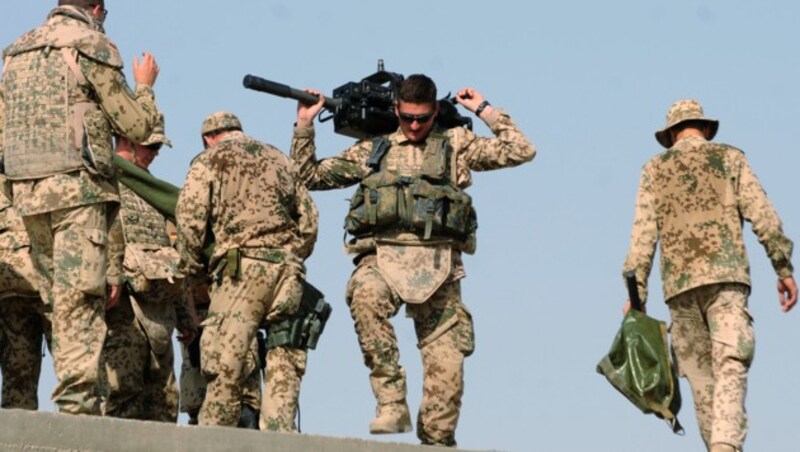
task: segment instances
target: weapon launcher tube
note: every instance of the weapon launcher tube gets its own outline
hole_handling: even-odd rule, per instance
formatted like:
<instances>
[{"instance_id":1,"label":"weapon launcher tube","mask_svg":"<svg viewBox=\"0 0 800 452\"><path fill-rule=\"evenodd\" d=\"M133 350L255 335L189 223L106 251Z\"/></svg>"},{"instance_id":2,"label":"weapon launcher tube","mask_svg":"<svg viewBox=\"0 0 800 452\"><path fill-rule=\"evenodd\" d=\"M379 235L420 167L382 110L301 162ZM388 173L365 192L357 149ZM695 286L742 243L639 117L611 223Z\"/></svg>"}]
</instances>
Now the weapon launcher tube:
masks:
<instances>
[{"instance_id":1,"label":"weapon launcher tube","mask_svg":"<svg viewBox=\"0 0 800 452\"><path fill-rule=\"evenodd\" d=\"M252 75L246 75L243 80L243 84L245 88L274 95L279 97L290 98L308 104L313 104L319 101L317 97L304 91L293 88L287 85L264 79L260 77ZM342 100L333 98L325 97L324 107L333 111L342 104Z\"/></svg>"}]
</instances>

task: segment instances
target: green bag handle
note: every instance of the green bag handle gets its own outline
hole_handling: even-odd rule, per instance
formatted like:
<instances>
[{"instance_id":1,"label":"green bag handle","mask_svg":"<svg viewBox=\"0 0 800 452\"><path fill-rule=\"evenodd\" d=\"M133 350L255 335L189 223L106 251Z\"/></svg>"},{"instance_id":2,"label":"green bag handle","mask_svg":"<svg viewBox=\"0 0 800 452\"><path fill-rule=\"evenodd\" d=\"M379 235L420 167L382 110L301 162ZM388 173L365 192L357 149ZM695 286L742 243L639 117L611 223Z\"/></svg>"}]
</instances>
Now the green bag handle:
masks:
<instances>
[{"instance_id":1,"label":"green bag handle","mask_svg":"<svg viewBox=\"0 0 800 452\"><path fill-rule=\"evenodd\" d=\"M624 276L632 309L634 309L638 311L642 311L642 305L641 300L639 296L638 289L638 285L636 279L635 272L632 270L628 270L630 271L625 272Z\"/></svg>"}]
</instances>

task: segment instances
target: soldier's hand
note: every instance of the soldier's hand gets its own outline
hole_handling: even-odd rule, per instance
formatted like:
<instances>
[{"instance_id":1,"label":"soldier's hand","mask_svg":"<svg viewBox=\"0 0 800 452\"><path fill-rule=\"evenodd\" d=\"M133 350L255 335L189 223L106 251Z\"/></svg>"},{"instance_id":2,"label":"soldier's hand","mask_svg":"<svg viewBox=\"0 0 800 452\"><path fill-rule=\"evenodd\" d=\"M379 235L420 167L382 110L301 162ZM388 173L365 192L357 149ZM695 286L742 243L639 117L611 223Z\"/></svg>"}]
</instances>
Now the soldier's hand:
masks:
<instances>
[{"instance_id":1,"label":"soldier's hand","mask_svg":"<svg viewBox=\"0 0 800 452\"><path fill-rule=\"evenodd\" d=\"M313 121L317 114L322 110L325 100L323 95L319 91L311 89L305 89L306 92L319 97L319 100L313 104L307 104L302 102L298 102L297 109L297 117L296 126L302 128L313 127Z\"/></svg>"},{"instance_id":2,"label":"soldier's hand","mask_svg":"<svg viewBox=\"0 0 800 452\"><path fill-rule=\"evenodd\" d=\"M183 327L179 327L178 329L180 333L177 338L180 342L188 345L196 338L198 334L197 330Z\"/></svg>"},{"instance_id":3,"label":"soldier's hand","mask_svg":"<svg viewBox=\"0 0 800 452\"><path fill-rule=\"evenodd\" d=\"M117 304L121 295L122 287L121 285L110 285L108 291L106 299L105 310L109 310L115 307Z\"/></svg>"},{"instance_id":4,"label":"soldier's hand","mask_svg":"<svg viewBox=\"0 0 800 452\"><path fill-rule=\"evenodd\" d=\"M630 300L631 299L627 299L624 305L623 310L623 316L626 316L632 308L632 304ZM643 306L641 308L641 312L646 313L646 308L647 307Z\"/></svg>"},{"instance_id":5,"label":"soldier's hand","mask_svg":"<svg viewBox=\"0 0 800 452\"><path fill-rule=\"evenodd\" d=\"M779 301L783 312L787 312L791 310L797 302L798 292L798 288L794 278L791 276L778 281L777 285L779 296Z\"/></svg>"},{"instance_id":6,"label":"soldier's hand","mask_svg":"<svg viewBox=\"0 0 800 452\"><path fill-rule=\"evenodd\" d=\"M138 58L134 57L133 62L133 69L134 79L137 85L142 85L153 86L159 73L159 67L153 55L147 51L142 54L141 64L138 60Z\"/></svg>"},{"instance_id":7,"label":"soldier's hand","mask_svg":"<svg viewBox=\"0 0 800 452\"><path fill-rule=\"evenodd\" d=\"M458 102L473 113L484 100L483 96L473 88L463 88L456 94L455 99ZM491 107L485 107L488 109Z\"/></svg>"}]
</instances>

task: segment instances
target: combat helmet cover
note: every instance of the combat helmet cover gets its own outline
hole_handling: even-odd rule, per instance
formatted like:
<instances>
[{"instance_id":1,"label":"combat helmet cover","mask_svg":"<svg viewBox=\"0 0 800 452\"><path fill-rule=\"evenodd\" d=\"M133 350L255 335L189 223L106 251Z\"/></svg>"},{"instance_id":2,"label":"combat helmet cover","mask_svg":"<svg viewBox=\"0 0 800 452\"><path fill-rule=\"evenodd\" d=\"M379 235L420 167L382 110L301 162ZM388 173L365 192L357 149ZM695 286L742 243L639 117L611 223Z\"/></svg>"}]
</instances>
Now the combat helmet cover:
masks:
<instances>
[{"instance_id":1,"label":"combat helmet cover","mask_svg":"<svg viewBox=\"0 0 800 452\"><path fill-rule=\"evenodd\" d=\"M220 111L210 115L203 121L201 129L201 135L205 135L214 132L225 130L242 130L242 126L238 117L231 113L226 111Z\"/></svg>"}]
</instances>

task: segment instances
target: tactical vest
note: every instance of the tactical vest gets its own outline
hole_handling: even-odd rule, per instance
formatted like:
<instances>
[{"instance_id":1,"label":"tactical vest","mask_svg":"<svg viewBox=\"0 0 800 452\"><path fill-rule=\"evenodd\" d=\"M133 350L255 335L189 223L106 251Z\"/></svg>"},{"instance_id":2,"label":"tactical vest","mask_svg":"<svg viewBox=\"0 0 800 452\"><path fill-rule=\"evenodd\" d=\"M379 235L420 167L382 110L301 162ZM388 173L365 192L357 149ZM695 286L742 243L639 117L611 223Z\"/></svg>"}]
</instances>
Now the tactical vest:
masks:
<instances>
[{"instance_id":1,"label":"tactical vest","mask_svg":"<svg viewBox=\"0 0 800 452\"><path fill-rule=\"evenodd\" d=\"M172 248L166 230L165 218L155 209L124 185L119 185L121 205L119 217L122 227L125 248L123 264L125 280L136 294L144 294L159 286L159 290L165 290L164 284L159 283L154 286L154 282L159 281L176 286L172 281L180 277L177 271L179 256L176 250ZM171 297L178 296L172 292Z\"/></svg>"},{"instance_id":2,"label":"tactical vest","mask_svg":"<svg viewBox=\"0 0 800 452\"><path fill-rule=\"evenodd\" d=\"M435 236L450 238L463 242L477 229L477 220L470 196L457 186L452 160L453 150L446 135L440 131L434 131L428 136L421 166L413 175L404 175L386 168L385 156L392 144L384 137L377 138L373 143L372 153L367 162L374 172L364 178L351 199L350 209L345 220L345 230L356 237L370 236L389 229L418 233L425 241Z\"/></svg>"},{"instance_id":3,"label":"tactical vest","mask_svg":"<svg viewBox=\"0 0 800 452\"><path fill-rule=\"evenodd\" d=\"M2 84L5 94L4 141L6 174L11 179L35 179L84 168L99 174L110 176L112 144L111 126L98 104L97 98L78 66L78 54L114 67L122 68L118 53L103 34L91 29L79 12L67 9L51 16L47 24L24 35L4 51L5 61Z\"/></svg>"}]
</instances>

